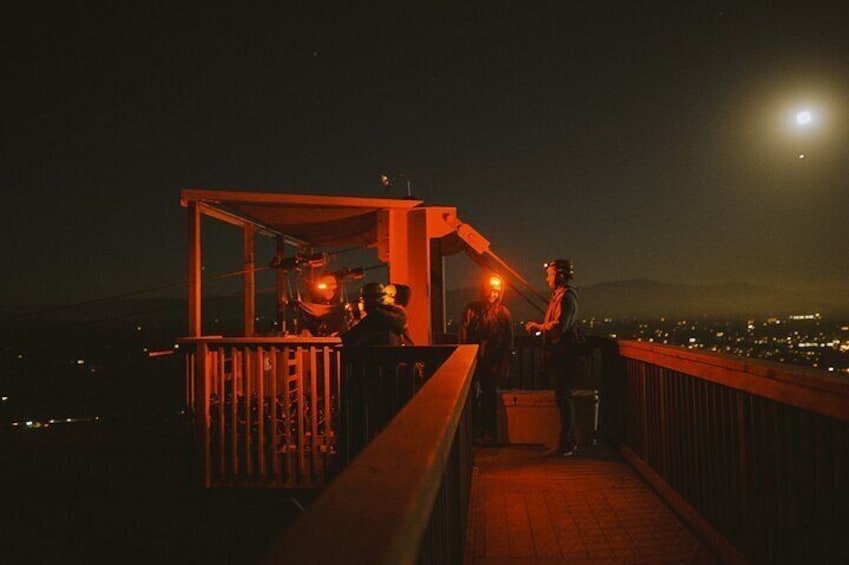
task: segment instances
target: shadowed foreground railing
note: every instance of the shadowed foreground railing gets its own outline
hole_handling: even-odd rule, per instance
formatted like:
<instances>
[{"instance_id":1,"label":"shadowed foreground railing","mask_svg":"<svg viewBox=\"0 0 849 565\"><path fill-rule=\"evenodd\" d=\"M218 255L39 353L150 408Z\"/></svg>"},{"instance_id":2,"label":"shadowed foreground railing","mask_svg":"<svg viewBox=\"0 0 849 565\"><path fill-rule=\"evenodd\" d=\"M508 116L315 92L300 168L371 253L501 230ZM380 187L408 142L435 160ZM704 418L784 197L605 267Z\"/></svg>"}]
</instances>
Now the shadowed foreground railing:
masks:
<instances>
[{"instance_id":1,"label":"shadowed foreground railing","mask_svg":"<svg viewBox=\"0 0 849 565\"><path fill-rule=\"evenodd\" d=\"M831 378L827 373L794 366L632 341L619 341L619 351L623 365L618 377L607 389L606 408L619 414L616 433L625 456L687 520L704 534L728 561L849 563L849 545L846 528L849 523L849 382Z\"/></svg>"},{"instance_id":2,"label":"shadowed foreground railing","mask_svg":"<svg viewBox=\"0 0 849 565\"><path fill-rule=\"evenodd\" d=\"M342 419L339 425L341 463L343 467L350 461L373 439L383 430L401 409L424 385L454 351L455 347L448 346L402 347L377 346L371 347L349 347L341 348L343 390L342 395Z\"/></svg>"},{"instance_id":3,"label":"shadowed foreground railing","mask_svg":"<svg viewBox=\"0 0 849 565\"><path fill-rule=\"evenodd\" d=\"M269 563L352 563L397 564L418 562L448 564L461 562L471 477L471 446L469 414L469 391L477 347L458 346L437 371L389 423L320 495L303 516L278 539L265 560Z\"/></svg>"}]
</instances>

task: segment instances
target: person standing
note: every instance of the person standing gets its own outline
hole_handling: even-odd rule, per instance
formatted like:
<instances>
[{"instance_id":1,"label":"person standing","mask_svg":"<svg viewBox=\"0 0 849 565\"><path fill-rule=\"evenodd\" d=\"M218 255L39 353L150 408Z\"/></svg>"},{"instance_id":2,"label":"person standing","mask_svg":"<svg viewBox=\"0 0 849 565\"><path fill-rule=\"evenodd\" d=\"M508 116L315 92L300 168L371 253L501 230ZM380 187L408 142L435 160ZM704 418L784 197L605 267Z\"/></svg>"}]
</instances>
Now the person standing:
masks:
<instances>
[{"instance_id":1,"label":"person standing","mask_svg":"<svg viewBox=\"0 0 849 565\"><path fill-rule=\"evenodd\" d=\"M485 278L481 288L481 298L467 305L463 315L459 342L479 344L473 384L476 395L475 409L473 413L473 420L482 433L484 441L495 441L497 436L496 395L497 388L505 383L508 376L513 344L512 318L508 309L502 304L503 294L503 281L500 277L493 275Z\"/></svg>"},{"instance_id":2,"label":"person standing","mask_svg":"<svg viewBox=\"0 0 849 565\"><path fill-rule=\"evenodd\" d=\"M574 275L573 263L567 259L556 259L545 263L546 281L552 292L543 323L529 322L524 326L527 332L541 332L543 337L543 353L546 372L550 386L554 389L556 400L560 414L561 428L558 445L546 454L550 455L572 456L576 449L574 433L575 413L572 395L572 384L577 371L581 347L586 339L578 323L578 296L577 289L570 285Z\"/></svg>"},{"instance_id":3,"label":"person standing","mask_svg":"<svg viewBox=\"0 0 849 565\"><path fill-rule=\"evenodd\" d=\"M341 335L343 345L352 345L363 346L382 345L397 346L412 345L407 329L407 316L406 311L403 307L392 304L387 304L385 299L386 295L384 285L372 282L364 285L361 290L361 302L364 313L363 318L350 329Z\"/></svg>"}]
</instances>

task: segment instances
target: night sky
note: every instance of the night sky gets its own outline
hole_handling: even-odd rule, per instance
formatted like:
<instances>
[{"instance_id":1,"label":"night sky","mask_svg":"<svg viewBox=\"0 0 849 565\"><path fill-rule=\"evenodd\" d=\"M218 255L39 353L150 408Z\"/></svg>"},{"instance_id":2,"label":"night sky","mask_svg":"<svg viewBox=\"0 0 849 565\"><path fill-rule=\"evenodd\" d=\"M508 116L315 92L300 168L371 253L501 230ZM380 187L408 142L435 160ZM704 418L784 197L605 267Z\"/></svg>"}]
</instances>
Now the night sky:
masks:
<instances>
[{"instance_id":1,"label":"night sky","mask_svg":"<svg viewBox=\"0 0 849 565\"><path fill-rule=\"evenodd\" d=\"M0 304L77 301L184 279L186 221L178 200L180 188L230 189L335 195L382 196L378 175L385 169L405 171L412 179L413 192L428 204L457 206L460 216L491 240L495 250L528 277L538 276L541 261L557 255L575 260L579 285L641 277L686 284L737 281L774 286L849 290L849 11L843 3L641 2L531 2L421 3L335 9L329 3L220 9L209 4L82 3L5 8L2 20L2 165L4 257ZM807 107L814 117L805 129L794 125L795 113ZM238 251L222 270L239 268Z\"/></svg>"}]
</instances>

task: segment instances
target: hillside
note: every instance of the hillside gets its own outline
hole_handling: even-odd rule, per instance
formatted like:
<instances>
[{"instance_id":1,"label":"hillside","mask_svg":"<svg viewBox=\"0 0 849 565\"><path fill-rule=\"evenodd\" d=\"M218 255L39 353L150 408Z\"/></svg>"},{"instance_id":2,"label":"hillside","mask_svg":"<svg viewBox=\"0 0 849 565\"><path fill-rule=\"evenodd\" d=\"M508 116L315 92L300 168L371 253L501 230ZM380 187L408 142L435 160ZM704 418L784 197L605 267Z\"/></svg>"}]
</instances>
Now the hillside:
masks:
<instances>
[{"instance_id":1,"label":"hillside","mask_svg":"<svg viewBox=\"0 0 849 565\"><path fill-rule=\"evenodd\" d=\"M617 318L628 317L647 318L700 316L734 318L751 316L784 315L813 311L836 314L849 312L849 293L840 293L824 296L820 293L806 292L765 287L736 282L713 285L692 285L674 284L642 279L607 282L579 288L581 316L602 318L606 317ZM478 289L474 288L462 288L447 292L447 306L450 317L457 318L466 303L477 298ZM540 314L513 292L509 292L505 302L516 320L537 318ZM548 290L539 290L546 297Z\"/></svg>"}]
</instances>

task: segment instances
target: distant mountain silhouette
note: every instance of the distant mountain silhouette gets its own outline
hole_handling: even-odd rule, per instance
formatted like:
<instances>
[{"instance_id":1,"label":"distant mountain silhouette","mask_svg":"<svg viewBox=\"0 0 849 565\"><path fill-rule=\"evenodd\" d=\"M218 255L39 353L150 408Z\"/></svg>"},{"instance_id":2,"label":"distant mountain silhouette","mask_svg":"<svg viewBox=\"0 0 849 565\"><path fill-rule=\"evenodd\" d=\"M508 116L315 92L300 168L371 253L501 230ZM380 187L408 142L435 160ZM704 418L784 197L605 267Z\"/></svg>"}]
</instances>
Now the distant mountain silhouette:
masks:
<instances>
[{"instance_id":1,"label":"distant mountain silhouette","mask_svg":"<svg viewBox=\"0 0 849 565\"><path fill-rule=\"evenodd\" d=\"M779 289L739 282L708 285L675 284L646 279L621 280L579 287L581 317L612 318L634 317L643 319L700 316L732 318L773 315L777 316L817 311L831 315L849 315L849 292L820 292ZM186 333L186 301L181 298L152 297L118 300L67 308L61 305L0 305L0 339L26 335L50 338L60 334L67 340L102 334L118 337L114 332L136 332L137 325L168 340ZM204 333L233 335L241 330L242 300L236 296L207 296L204 301ZM447 310L449 319L459 320L464 305L479 298L479 288L456 288L447 292ZM271 331L276 311L274 294L267 293L256 297L257 331L262 332ZM515 293L508 290L505 302L516 321L542 318L542 314ZM540 295L548 297L549 289L539 289Z\"/></svg>"},{"instance_id":2,"label":"distant mountain silhouette","mask_svg":"<svg viewBox=\"0 0 849 565\"><path fill-rule=\"evenodd\" d=\"M633 279L601 283L579 288L581 317L608 317L615 318L632 317L649 319L662 317L673 318L691 316L700 316L734 318L751 316L780 315L817 311L825 313L849 313L849 298L845 292L826 296L814 292L778 289L739 282L732 282L710 285L689 285L668 283L646 279ZM478 288L461 288L447 292L447 307L450 316L457 320L465 304L478 298ZM541 315L514 292L508 292L506 303L515 320L537 319ZM549 295L546 289L539 291L545 296Z\"/></svg>"}]
</instances>

